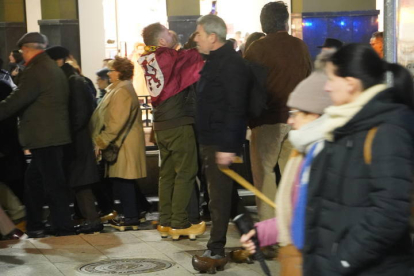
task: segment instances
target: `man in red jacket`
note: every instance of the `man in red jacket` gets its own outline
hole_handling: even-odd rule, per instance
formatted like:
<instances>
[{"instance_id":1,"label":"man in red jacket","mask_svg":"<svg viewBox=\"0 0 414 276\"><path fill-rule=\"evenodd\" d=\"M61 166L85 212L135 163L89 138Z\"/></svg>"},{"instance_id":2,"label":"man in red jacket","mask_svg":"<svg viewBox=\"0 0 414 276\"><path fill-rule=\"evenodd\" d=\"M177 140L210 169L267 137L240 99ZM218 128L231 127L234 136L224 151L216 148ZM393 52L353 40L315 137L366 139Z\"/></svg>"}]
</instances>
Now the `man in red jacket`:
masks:
<instances>
[{"instance_id":1,"label":"man in red jacket","mask_svg":"<svg viewBox=\"0 0 414 276\"><path fill-rule=\"evenodd\" d=\"M205 223L190 224L186 210L192 193L198 168L196 140L193 127L194 123L195 99L193 84L199 80L199 72L204 64L203 59L196 49L175 51L174 47L176 43L171 32L164 26L159 23L155 23L143 28L143 38L146 45L146 52L139 60L144 72L153 108L153 126L158 146L160 151L161 161L159 187L159 198L160 224L157 228L162 237L172 236L175 241L182 235L186 235L193 239L198 235L204 234L205 229Z\"/></svg>"}]
</instances>

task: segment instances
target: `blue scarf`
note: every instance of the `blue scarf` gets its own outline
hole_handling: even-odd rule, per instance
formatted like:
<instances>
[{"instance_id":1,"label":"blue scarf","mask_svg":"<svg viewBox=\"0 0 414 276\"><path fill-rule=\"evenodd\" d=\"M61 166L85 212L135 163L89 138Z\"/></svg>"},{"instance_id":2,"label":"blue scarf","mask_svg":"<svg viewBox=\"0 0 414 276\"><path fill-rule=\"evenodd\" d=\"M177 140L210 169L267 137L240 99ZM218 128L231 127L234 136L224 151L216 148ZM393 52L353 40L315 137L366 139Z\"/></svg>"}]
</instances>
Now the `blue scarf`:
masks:
<instances>
[{"instance_id":1,"label":"blue scarf","mask_svg":"<svg viewBox=\"0 0 414 276\"><path fill-rule=\"evenodd\" d=\"M303 165L299 175L300 183L298 194L297 201L294 207L294 211L293 216L291 227L292 236L292 240L295 247L301 250L304 246L305 226L305 218L307 198L307 193L309 181L310 171L311 165L313 160L317 153L316 149L319 143L315 143L311 148L305 158Z\"/></svg>"}]
</instances>

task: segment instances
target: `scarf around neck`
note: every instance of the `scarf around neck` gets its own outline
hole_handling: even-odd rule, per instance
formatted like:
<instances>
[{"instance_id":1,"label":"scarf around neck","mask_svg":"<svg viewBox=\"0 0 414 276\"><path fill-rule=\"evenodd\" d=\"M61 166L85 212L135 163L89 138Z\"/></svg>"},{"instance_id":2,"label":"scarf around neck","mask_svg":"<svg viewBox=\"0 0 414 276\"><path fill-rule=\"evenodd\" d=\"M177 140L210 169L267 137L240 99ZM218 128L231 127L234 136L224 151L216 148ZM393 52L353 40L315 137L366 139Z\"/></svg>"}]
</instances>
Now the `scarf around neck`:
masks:
<instances>
[{"instance_id":1,"label":"scarf around neck","mask_svg":"<svg viewBox=\"0 0 414 276\"><path fill-rule=\"evenodd\" d=\"M343 126L351 120L363 107L379 93L388 87L384 84L379 84L369 88L363 92L361 94L355 101L343 105L337 106L331 106L325 109L325 113L328 117L325 123L323 132L324 132L325 139L331 142L334 141L334 130Z\"/></svg>"},{"instance_id":2,"label":"scarf around neck","mask_svg":"<svg viewBox=\"0 0 414 276\"><path fill-rule=\"evenodd\" d=\"M310 149L310 148L314 143L324 139L324 133L323 131L325 123L327 119L327 115L324 114L317 119L305 125L297 130L291 130L288 135L288 139L296 150L302 154L306 154Z\"/></svg>"}]
</instances>

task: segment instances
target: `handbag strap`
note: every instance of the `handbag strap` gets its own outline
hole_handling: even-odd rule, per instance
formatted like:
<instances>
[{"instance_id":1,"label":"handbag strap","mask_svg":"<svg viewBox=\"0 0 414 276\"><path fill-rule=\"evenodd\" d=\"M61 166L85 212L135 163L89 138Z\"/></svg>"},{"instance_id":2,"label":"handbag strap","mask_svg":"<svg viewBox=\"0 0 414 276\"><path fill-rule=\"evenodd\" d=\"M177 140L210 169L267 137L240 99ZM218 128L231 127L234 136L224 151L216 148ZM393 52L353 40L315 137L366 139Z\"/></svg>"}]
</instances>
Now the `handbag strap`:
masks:
<instances>
[{"instance_id":1,"label":"handbag strap","mask_svg":"<svg viewBox=\"0 0 414 276\"><path fill-rule=\"evenodd\" d=\"M139 105L138 108L137 108L135 113L131 119L130 123L129 124L128 128L123 137L121 141L121 144L119 146L120 149L123 144L127 136L132 128L132 126L136 118L138 113L139 113Z\"/></svg>"}]
</instances>

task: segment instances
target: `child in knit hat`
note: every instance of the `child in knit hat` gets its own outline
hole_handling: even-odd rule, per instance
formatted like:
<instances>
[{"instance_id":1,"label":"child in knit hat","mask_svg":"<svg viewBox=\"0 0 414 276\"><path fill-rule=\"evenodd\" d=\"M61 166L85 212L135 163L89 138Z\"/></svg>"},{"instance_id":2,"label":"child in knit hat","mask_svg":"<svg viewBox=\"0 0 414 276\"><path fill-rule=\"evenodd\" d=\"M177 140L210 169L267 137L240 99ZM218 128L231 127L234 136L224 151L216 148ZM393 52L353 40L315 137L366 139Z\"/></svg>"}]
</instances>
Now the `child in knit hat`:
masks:
<instances>
[{"instance_id":1,"label":"child in knit hat","mask_svg":"<svg viewBox=\"0 0 414 276\"><path fill-rule=\"evenodd\" d=\"M327 78L323 70L327 58L332 55L335 50L324 50L317 58L315 65L316 70L307 78L300 83L291 94L287 103L290 108L290 114L288 122L294 128L289 133L289 140L292 144L294 149L283 173L282 178L276 197L276 218L256 223L257 234L261 247L277 243L281 246L278 257L281 265L281 275L297 276L302 274L302 258L299 250L303 248L304 238L304 217L306 202L307 187L312 160L322 150L324 137L323 128L325 119L324 110L333 103L324 88ZM256 234L256 229L241 237L241 243L250 253L254 253L256 249L250 238Z\"/></svg>"}]
</instances>

